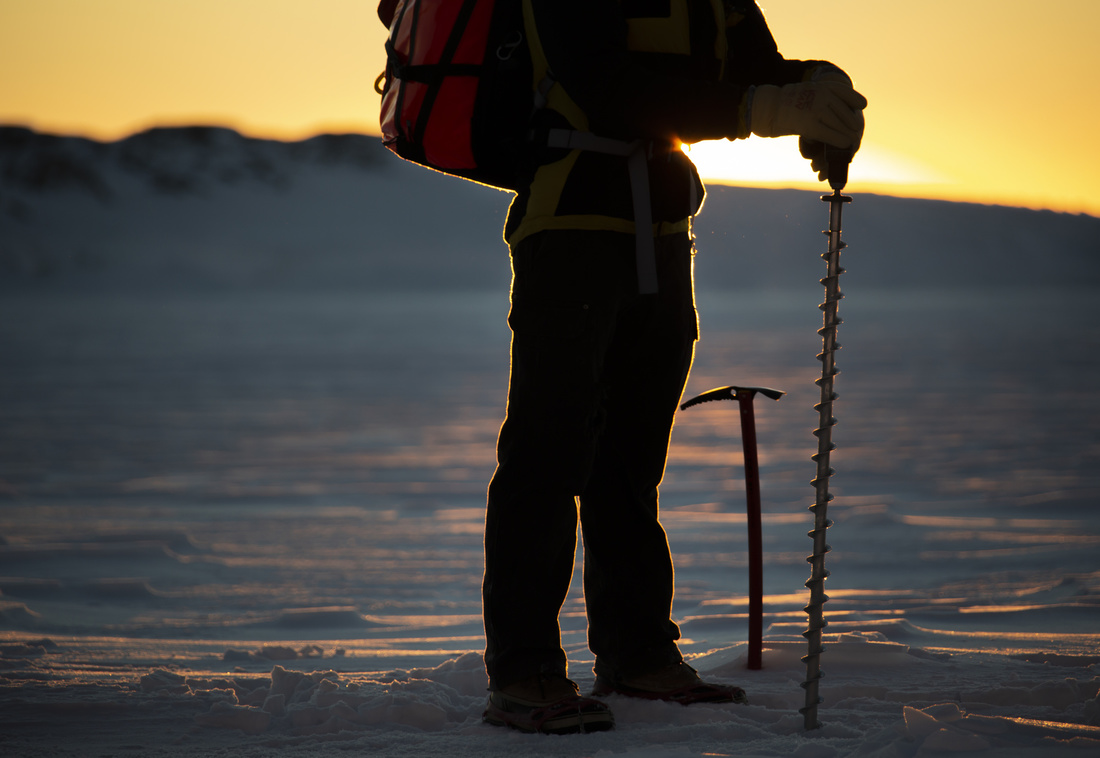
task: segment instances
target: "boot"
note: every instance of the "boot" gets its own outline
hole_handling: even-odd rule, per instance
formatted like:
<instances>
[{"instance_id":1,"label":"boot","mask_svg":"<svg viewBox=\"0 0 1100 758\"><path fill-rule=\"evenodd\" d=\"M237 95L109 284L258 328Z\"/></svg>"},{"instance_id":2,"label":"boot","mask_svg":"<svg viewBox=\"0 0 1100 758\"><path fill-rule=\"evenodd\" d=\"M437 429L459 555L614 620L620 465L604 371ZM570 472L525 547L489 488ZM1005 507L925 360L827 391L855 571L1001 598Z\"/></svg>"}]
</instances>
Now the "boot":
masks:
<instances>
[{"instance_id":1,"label":"boot","mask_svg":"<svg viewBox=\"0 0 1100 758\"><path fill-rule=\"evenodd\" d=\"M684 662L669 665L648 674L620 678L616 677L597 676L592 695L599 697L616 694L639 698L677 702L686 705L697 703L727 703L748 704L747 694L741 688L704 682L693 668Z\"/></svg>"},{"instance_id":2,"label":"boot","mask_svg":"<svg viewBox=\"0 0 1100 758\"><path fill-rule=\"evenodd\" d=\"M577 684L561 674L540 674L491 692L483 718L486 723L498 726L507 726L520 731L553 734L582 733L613 729L614 719L609 707L600 701L580 696Z\"/></svg>"}]
</instances>

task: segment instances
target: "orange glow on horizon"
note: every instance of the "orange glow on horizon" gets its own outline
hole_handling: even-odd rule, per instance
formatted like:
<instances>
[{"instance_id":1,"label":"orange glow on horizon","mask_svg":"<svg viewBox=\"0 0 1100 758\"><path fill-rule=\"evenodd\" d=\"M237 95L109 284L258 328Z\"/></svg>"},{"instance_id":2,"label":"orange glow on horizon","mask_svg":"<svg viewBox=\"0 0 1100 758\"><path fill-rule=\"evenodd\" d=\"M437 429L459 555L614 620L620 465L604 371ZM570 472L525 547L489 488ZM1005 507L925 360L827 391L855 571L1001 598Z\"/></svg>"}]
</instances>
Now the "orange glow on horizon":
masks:
<instances>
[{"instance_id":1,"label":"orange glow on horizon","mask_svg":"<svg viewBox=\"0 0 1100 758\"><path fill-rule=\"evenodd\" d=\"M857 0L829 3L805 0L760 0L781 50L791 58L829 58L847 69L870 102L864 147L852 167L850 190L1100 214L1100 144L1092 137L1100 114L1091 79L1100 59L1092 34L1100 25L1100 4L1092 0L1052 0L1039 11L1021 0L934 0L916 5ZM0 123L110 140L153 126L203 123L228 126L249 135L291 140L323 132L378 132L374 78L384 65L384 31L371 4L353 0L319 0L311 5L285 0L194 0L186 5L135 0L37 0L33 3L7 3L0 16ZM821 189L789 140L752 141L734 145L701 143L691 155L711 182Z\"/></svg>"}]
</instances>

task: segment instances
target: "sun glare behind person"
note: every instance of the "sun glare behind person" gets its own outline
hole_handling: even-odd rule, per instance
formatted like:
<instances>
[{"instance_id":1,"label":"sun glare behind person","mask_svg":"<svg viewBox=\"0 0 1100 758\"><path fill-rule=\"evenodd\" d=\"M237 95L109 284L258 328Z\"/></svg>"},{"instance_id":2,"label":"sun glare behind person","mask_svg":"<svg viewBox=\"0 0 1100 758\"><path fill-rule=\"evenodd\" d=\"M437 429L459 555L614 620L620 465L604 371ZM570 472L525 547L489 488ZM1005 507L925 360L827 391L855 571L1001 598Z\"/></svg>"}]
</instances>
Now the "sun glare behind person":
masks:
<instances>
[{"instance_id":1,"label":"sun glare behind person","mask_svg":"<svg viewBox=\"0 0 1100 758\"><path fill-rule=\"evenodd\" d=\"M818 190L825 185L817 181L808 161L800 156L796 138L760 138L754 136L744 140L718 140L701 142L684 148L704 179L712 182L739 185L792 187ZM862 183L866 189L871 185L946 184L951 180L913 161L872 144L864 142L850 169L850 183Z\"/></svg>"}]
</instances>

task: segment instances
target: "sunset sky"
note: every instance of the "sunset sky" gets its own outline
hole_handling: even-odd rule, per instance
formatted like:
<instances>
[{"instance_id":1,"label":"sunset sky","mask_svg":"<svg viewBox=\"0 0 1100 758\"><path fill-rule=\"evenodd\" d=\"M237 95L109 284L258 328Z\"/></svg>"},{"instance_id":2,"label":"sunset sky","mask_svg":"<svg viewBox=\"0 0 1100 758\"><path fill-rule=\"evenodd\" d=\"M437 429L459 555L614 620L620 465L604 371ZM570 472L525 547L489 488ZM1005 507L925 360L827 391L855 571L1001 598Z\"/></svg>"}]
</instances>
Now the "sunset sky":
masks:
<instances>
[{"instance_id":1,"label":"sunset sky","mask_svg":"<svg viewBox=\"0 0 1100 758\"><path fill-rule=\"evenodd\" d=\"M790 58L827 58L846 68L870 102L864 146L852 168L849 190L1026 206L1100 215L1100 85L1096 84L1100 63L1100 2L1096 0L927 0L919 4L872 0L762 0L762 6L783 53ZM377 132L378 98L371 85L383 66L385 32L369 0L0 0L0 123L27 125L45 131L114 139L153 125L204 123L230 126L250 135L293 140L323 131ZM734 184L818 187L791 139L755 140L739 144L703 143L691 152L706 176Z\"/></svg>"}]
</instances>

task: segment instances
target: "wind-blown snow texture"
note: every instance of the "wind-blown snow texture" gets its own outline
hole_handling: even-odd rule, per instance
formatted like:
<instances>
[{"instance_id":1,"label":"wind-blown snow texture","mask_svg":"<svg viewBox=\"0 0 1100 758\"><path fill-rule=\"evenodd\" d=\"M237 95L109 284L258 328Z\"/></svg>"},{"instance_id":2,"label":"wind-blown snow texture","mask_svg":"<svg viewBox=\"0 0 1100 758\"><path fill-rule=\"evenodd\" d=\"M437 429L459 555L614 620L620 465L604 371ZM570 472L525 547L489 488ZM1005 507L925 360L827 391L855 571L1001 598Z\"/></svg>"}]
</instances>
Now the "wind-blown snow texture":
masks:
<instances>
[{"instance_id":1,"label":"wind-blown snow texture","mask_svg":"<svg viewBox=\"0 0 1100 758\"><path fill-rule=\"evenodd\" d=\"M402 164L365 136L326 136L292 144L245 139L225 129L157 129L111 145L0 128L0 750L5 755L322 755L337 749L391 756L919 756L967 752L1001 756L1094 756L1100 749L1100 519L1094 506L1100 480L1100 321L1100 220L1091 217L860 195L846 211L838 417L825 652L820 731L802 731L802 651L812 489L822 237L828 211L813 193L712 188L698 224L697 287L702 333L688 393L739 382L787 390L781 402L756 401L763 478L767 646L763 671L746 671L744 490L735 404L708 404L679 415L661 505L677 567L676 617L691 662L710 677L746 687L751 706L683 706L610 698L618 724L614 732L553 738L515 734L480 723L485 694L479 597L482 504L507 382L507 250L499 238L509 196ZM562 611L563 639L582 689L592 684L579 580Z\"/></svg>"}]
</instances>

